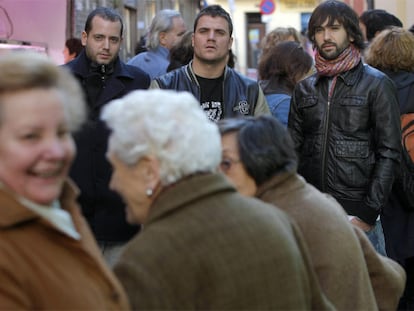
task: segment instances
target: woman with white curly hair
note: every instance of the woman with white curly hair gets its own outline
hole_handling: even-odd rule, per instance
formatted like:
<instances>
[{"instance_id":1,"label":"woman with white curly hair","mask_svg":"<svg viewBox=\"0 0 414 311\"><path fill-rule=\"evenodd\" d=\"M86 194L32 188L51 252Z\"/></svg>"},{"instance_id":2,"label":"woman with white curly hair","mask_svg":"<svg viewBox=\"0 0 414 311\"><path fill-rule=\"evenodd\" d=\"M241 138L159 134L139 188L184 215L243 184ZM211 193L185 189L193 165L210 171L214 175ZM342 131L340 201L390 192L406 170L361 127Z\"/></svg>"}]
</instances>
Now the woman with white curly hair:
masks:
<instances>
[{"instance_id":1,"label":"woman with white curly hair","mask_svg":"<svg viewBox=\"0 0 414 311\"><path fill-rule=\"evenodd\" d=\"M220 134L215 123L209 121L196 99L189 93L166 90L133 91L121 99L110 102L104 109L102 118L112 130L107 155L114 169L110 185L112 189L119 192L126 202L128 222L143 224L143 230L128 243L114 270L126 290L134 310L227 309L329 309L329 304L321 294L313 271L309 267L308 256L296 229L285 214L260 201L240 195L217 169L221 160Z\"/></svg>"}]
</instances>

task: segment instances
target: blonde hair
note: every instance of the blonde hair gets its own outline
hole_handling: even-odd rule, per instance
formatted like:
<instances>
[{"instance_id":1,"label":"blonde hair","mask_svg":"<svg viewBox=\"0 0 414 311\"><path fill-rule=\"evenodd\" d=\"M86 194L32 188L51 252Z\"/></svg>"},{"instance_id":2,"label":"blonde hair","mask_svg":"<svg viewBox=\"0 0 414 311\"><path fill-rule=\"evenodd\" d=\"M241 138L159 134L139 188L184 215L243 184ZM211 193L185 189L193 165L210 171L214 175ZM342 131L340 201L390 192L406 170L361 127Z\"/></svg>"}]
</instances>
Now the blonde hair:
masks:
<instances>
[{"instance_id":1,"label":"blonde hair","mask_svg":"<svg viewBox=\"0 0 414 311\"><path fill-rule=\"evenodd\" d=\"M59 67L44 55L38 53L23 51L9 53L0 57L0 123L1 121L1 99L3 95L32 89L43 88L47 89L52 88L57 90L62 102L65 112L66 120L71 131L78 130L86 117L86 106L83 96L83 92L78 82L67 69L63 67Z\"/></svg>"},{"instance_id":2,"label":"blonde hair","mask_svg":"<svg viewBox=\"0 0 414 311\"><path fill-rule=\"evenodd\" d=\"M288 40L290 36L294 39L293 41L297 42L301 44L302 44L302 37L301 35L295 28L291 27L278 27L268 33L261 41L262 55L266 53L273 47L278 43L284 41L290 41L292 40Z\"/></svg>"},{"instance_id":3,"label":"blonde hair","mask_svg":"<svg viewBox=\"0 0 414 311\"><path fill-rule=\"evenodd\" d=\"M414 72L414 35L409 31L402 28L393 26L388 29L381 31L372 41L365 52L365 62L374 67L380 70L397 71L401 70L410 72Z\"/></svg>"}]
</instances>

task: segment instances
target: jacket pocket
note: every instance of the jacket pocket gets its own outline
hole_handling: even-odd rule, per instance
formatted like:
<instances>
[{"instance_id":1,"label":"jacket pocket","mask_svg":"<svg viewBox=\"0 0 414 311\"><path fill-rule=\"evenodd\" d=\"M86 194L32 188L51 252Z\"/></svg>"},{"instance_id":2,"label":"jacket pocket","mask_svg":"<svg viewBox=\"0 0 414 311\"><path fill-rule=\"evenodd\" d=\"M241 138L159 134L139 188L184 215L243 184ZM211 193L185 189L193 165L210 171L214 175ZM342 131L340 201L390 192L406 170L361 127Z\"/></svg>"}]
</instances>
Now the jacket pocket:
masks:
<instances>
[{"instance_id":1,"label":"jacket pocket","mask_svg":"<svg viewBox=\"0 0 414 311\"><path fill-rule=\"evenodd\" d=\"M368 124L370 124L369 119L369 107L366 100L366 97L362 96L354 96L350 95L339 99L339 105L335 106L338 111L334 116L334 123L338 125L341 130L348 132L365 131Z\"/></svg>"},{"instance_id":2,"label":"jacket pocket","mask_svg":"<svg viewBox=\"0 0 414 311\"><path fill-rule=\"evenodd\" d=\"M370 178L375 162L371 153L368 141L337 141L334 148L334 152L336 160L333 163L335 170L335 183L338 187L345 188L359 188L367 186L369 184Z\"/></svg>"},{"instance_id":3,"label":"jacket pocket","mask_svg":"<svg viewBox=\"0 0 414 311\"><path fill-rule=\"evenodd\" d=\"M306 96L308 97L303 97L298 104L298 107L299 109L308 108L315 106L317 104L317 100L318 101L316 96Z\"/></svg>"}]
</instances>

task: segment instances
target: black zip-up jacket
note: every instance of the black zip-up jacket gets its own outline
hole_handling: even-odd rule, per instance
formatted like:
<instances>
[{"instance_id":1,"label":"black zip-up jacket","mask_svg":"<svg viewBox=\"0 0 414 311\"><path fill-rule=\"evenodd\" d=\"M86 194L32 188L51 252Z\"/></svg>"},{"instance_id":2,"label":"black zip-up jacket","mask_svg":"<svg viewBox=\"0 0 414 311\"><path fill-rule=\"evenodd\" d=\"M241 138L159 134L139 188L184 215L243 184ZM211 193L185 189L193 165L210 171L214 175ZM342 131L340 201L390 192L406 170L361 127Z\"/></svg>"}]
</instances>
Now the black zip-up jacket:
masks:
<instances>
[{"instance_id":1,"label":"black zip-up jacket","mask_svg":"<svg viewBox=\"0 0 414 311\"><path fill-rule=\"evenodd\" d=\"M373 225L382 208L387 203L395 175L399 166L401 147L401 135L398 100L395 85L385 74L361 62L356 67L339 75L331 98L328 100L330 77L321 77L315 74L299 83L293 93L288 123L288 127L294 142L299 158L298 172L309 182L322 191L330 194L340 202L349 215L356 216L367 223Z\"/></svg>"},{"instance_id":2,"label":"black zip-up jacket","mask_svg":"<svg viewBox=\"0 0 414 311\"><path fill-rule=\"evenodd\" d=\"M270 114L269 108L262 91L257 82L242 75L227 66L225 69L223 84L223 110L220 118L229 118L233 117L251 115ZM192 69L192 62L178 69L156 78L151 84L151 88L170 89L181 91L187 91L191 93L200 101L200 86Z\"/></svg>"},{"instance_id":3,"label":"black zip-up jacket","mask_svg":"<svg viewBox=\"0 0 414 311\"><path fill-rule=\"evenodd\" d=\"M93 66L87 57L84 50L80 55L66 65L81 84L88 102L89 112L88 120L81 130L74 135L77 148L77 155L71 169L70 175L82 192L78 200L82 208L83 213L92 229L97 240L107 242L126 242L137 233L138 227L127 224L125 217L125 204L118 194L109 189L109 184L112 172L112 168L106 157L107 146L109 131L103 122L99 118L101 110L109 101L119 98L136 89L148 89L150 82L150 78L146 73L136 67L124 64L118 57L111 66Z\"/></svg>"}]
</instances>

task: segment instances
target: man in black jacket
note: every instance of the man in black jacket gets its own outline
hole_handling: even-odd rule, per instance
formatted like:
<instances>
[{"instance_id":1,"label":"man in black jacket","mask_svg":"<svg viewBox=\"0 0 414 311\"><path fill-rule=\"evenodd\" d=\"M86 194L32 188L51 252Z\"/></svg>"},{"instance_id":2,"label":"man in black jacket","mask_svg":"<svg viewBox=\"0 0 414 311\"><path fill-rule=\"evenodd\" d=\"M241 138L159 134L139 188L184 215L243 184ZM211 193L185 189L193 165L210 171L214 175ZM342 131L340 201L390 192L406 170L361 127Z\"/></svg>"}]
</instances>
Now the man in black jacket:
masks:
<instances>
[{"instance_id":1,"label":"man in black jacket","mask_svg":"<svg viewBox=\"0 0 414 311\"><path fill-rule=\"evenodd\" d=\"M389 78L379 71L361 62L361 51L364 45L357 14L345 3L334 0L329 0L321 3L313 12L309 22L308 35L316 49L315 62L317 73L302 81L296 86L292 98L288 124L299 158L299 173L320 190L329 193L339 201L347 212L352 223L364 230L379 252L385 255L384 237L379 219L380 213L388 202L389 196L400 159L401 139L398 101L395 86Z\"/></svg>"},{"instance_id":2,"label":"man in black jacket","mask_svg":"<svg viewBox=\"0 0 414 311\"><path fill-rule=\"evenodd\" d=\"M251 115L271 114L265 98L257 82L241 75L227 65L230 51L233 40L232 36L233 26L230 16L220 5L210 5L199 12L194 23L194 33L192 39L192 43L194 50L193 61L189 64L159 77L152 82L151 88L171 89L191 92L200 102L201 107L212 122L216 122L221 119L231 117Z\"/></svg>"},{"instance_id":3,"label":"man in black jacket","mask_svg":"<svg viewBox=\"0 0 414 311\"><path fill-rule=\"evenodd\" d=\"M122 40L123 24L121 16L116 12L107 8L97 8L88 15L82 35L82 42L84 49L78 57L66 65L81 83L89 106L89 119L80 132L75 135L75 139L77 146L77 155L71 170L71 176L81 190L79 201L83 211L109 264L113 264L125 243L138 231L138 227L134 227L127 224L125 218L125 205L117 194L109 189L109 183L111 175L111 167L105 156L109 132L99 117L102 107L111 100L121 97L131 91L137 89L148 89L150 82L149 76L138 68L124 64L119 58L119 52Z\"/></svg>"}]
</instances>

